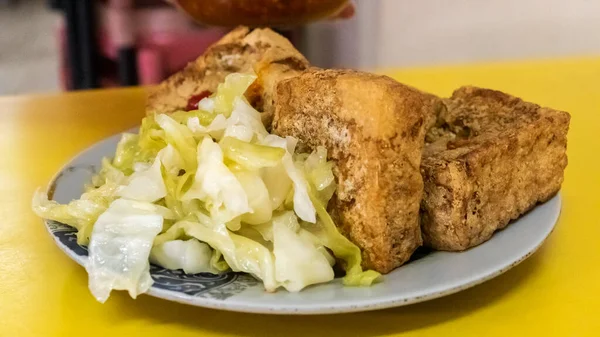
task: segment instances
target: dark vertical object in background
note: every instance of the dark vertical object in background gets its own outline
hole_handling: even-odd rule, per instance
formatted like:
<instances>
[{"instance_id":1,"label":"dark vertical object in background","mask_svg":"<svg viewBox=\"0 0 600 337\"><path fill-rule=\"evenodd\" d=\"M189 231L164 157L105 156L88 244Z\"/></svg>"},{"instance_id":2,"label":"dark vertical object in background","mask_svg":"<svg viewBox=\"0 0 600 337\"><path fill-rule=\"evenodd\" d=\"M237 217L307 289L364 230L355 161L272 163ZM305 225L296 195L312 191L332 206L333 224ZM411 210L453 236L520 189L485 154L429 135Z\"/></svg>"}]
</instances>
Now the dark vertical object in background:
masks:
<instances>
[{"instance_id":1,"label":"dark vertical object in background","mask_svg":"<svg viewBox=\"0 0 600 337\"><path fill-rule=\"evenodd\" d=\"M56 0L49 3L52 8L64 10L64 20L67 39L67 51L70 77L68 86L69 90L90 89L99 87L98 61L97 44L95 32L95 23L94 0Z\"/></svg>"},{"instance_id":2,"label":"dark vertical object in background","mask_svg":"<svg viewBox=\"0 0 600 337\"><path fill-rule=\"evenodd\" d=\"M48 7L49 7L54 10L63 10L63 0L48 0L47 3Z\"/></svg>"},{"instance_id":3,"label":"dark vertical object in background","mask_svg":"<svg viewBox=\"0 0 600 337\"><path fill-rule=\"evenodd\" d=\"M136 9L145 4L139 0L107 0L108 29L108 36L117 50L118 76L120 86L131 86L138 85L138 63L137 56L135 14Z\"/></svg>"},{"instance_id":4,"label":"dark vertical object in background","mask_svg":"<svg viewBox=\"0 0 600 337\"><path fill-rule=\"evenodd\" d=\"M81 88L83 82L81 77L82 71L81 61L79 55L78 43L79 37L79 33L77 15L77 0L66 0L62 2L62 9L64 10L65 24L67 39L67 50L70 73L69 89L75 90Z\"/></svg>"},{"instance_id":5,"label":"dark vertical object in background","mask_svg":"<svg viewBox=\"0 0 600 337\"><path fill-rule=\"evenodd\" d=\"M95 32L95 25L94 0L71 0L77 3L77 25L80 32L79 37L82 77L81 89L90 89L99 87L98 74L98 57Z\"/></svg>"},{"instance_id":6,"label":"dark vertical object in background","mask_svg":"<svg viewBox=\"0 0 600 337\"><path fill-rule=\"evenodd\" d=\"M133 46L125 46L120 48L118 53L119 75L119 81L122 86L133 86L138 85L137 58L137 49Z\"/></svg>"}]
</instances>

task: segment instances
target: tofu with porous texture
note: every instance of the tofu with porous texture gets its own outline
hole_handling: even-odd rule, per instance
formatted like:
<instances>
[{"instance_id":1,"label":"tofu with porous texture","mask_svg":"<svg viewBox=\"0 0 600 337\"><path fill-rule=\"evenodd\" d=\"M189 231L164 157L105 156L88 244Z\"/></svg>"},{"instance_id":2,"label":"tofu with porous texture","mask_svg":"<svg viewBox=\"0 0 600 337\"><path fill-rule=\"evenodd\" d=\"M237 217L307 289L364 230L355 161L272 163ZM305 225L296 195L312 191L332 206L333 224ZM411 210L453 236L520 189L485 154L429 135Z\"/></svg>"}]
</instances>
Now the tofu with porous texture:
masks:
<instances>
[{"instance_id":1,"label":"tofu with porous texture","mask_svg":"<svg viewBox=\"0 0 600 337\"><path fill-rule=\"evenodd\" d=\"M328 70L312 69L297 76L279 83L275 94L275 113L272 129L277 135L297 137L307 151L323 145L327 148L329 158L335 162L334 171L338 188L328 208L341 232L362 249L363 267L386 273L406 262L414 251L422 242L419 224L419 205L422 197L423 185L419 169L424 141L424 118L438 113L443 105L440 99L398 82L388 77L349 70Z\"/></svg>"},{"instance_id":2,"label":"tofu with porous texture","mask_svg":"<svg viewBox=\"0 0 600 337\"><path fill-rule=\"evenodd\" d=\"M428 130L421 168L424 184L424 193L421 205L421 226L425 245L438 250L460 251L477 245L489 239L495 231L503 228L539 203L548 200L559 191L567 163L566 146L570 117L568 113L540 106L498 91L473 87L462 87L455 91L450 99L444 101L446 107L436 117L435 125Z\"/></svg>"},{"instance_id":3,"label":"tofu with porous texture","mask_svg":"<svg viewBox=\"0 0 600 337\"><path fill-rule=\"evenodd\" d=\"M187 108L191 100L214 92L230 73L256 73L257 79L246 92L247 100L261 112L262 121L278 135L296 137L306 152L324 145L335 164L334 171L338 188L328 207L341 232L362 249L364 267L386 273L406 262L417 247L423 243L433 249L459 251L478 245L540 202L548 200L560 189L567 161L566 144L570 117L568 113L538 106L501 92L473 87L463 87L455 91L451 98L443 100L383 76L348 70L309 69L309 63L285 38L269 29L253 29L239 27L229 33L183 70L170 77L151 92L146 107L147 113L168 113Z\"/></svg>"},{"instance_id":4,"label":"tofu with porous texture","mask_svg":"<svg viewBox=\"0 0 600 337\"><path fill-rule=\"evenodd\" d=\"M155 88L149 95L146 106L147 113L167 113L186 109L188 103L194 96L211 94L216 91L218 85L223 82L226 76L232 73L256 73L258 77L254 84L247 91L246 96L252 105L263 113L262 118L265 123L269 125L272 118L273 92L276 84L281 80L294 76L308 68L308 61L293 46L286 38L269 29L256 29L252 30L246 27L238 27L229 33L209 48L206 52L193 62L189 63L183 70L171 76Z\"/></svg>"}]
</instances>

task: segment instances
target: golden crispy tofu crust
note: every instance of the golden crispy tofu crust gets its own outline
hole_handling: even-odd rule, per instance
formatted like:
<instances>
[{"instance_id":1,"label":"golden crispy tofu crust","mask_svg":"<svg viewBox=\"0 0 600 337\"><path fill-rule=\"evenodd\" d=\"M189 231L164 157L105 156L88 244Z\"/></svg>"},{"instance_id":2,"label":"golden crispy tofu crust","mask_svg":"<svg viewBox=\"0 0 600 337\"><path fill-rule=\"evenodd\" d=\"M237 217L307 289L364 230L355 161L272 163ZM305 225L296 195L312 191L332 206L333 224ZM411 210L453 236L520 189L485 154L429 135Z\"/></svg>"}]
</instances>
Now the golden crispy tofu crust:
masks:
<instances>
[{"instance_id":1,"label":"golden crispy tofu crust","mask_svg":"<svg viewBox=\"0 0 600 337\"><path fill-rule=\"evenodd\" d=\"M334 172L338 186L328 208L340 230L362 250L364 267L386 273L406 262L417 247L423 244L438 250L460 251L478 245L540 202L548 200L560 189L567 161L566 146L570 117L568 113L538 106L501 92L473 87L461 87L448 99L442 99L397 82L388 77L348 70L308 69L308 62L285 38L270 30L240 27L229 33L183 70L164 81L149 95L146 113L167 113L185 109L190 98L205 91L213 92L228 74L254 72L259 76L246 93L248 99L262 114L263 122L277 134L297 137L306 151L325 145L329 156L335 163Z\"/></svg>"},{"instance_id":2,"label":"golden crispy tofu crust","mask_svg":"<svg viewBox=\"0 0 600 337\"><path fill-rule=\"evenodd\" d=\"M186 108L189 98L205 91L214 92L219 84L223 82L226 76L232 73L246 73L255 72L259 77L247 93L247 97L252 104L261 111L265 111L263 118L268 123L272 116L272 92L276 83L281 80L295 75L308 67L308 62L293 46L286 38L269 29L251 29L239 26L213 45L195 61L190 63L181 71L173 75L164 81L151 92L148 98L146 108L147 113L169 113Z\"/></svg>"},{"instance_id":3,"label":"golden crispy tofu crust","mask_svg":"<svg viewBox=\"0 0 600 337\"><path fill-rule=\"evenodd\" d=\"M462 87L455 91L450 99L445 100L446 107L437 117L436 125L429 129L421 169L424 182L424 194L421 206L421 224L425 245L440 250L460 251L477 245L489 239L494 232L504 227L540 202L544 202L557 193L563 180L563 173L567 164L566 147L570 117L568 113L538 106L502 92L474 87Z\"/></svg>"},{"instance_id":4,"label":"golden crispy tofu crust","mask_svg":"<svg viewBox=\"0 0 600 337\"><path fill-rule=\"evenodd\" d=\"M423 185L419 169L424 138L424 116L429 116L443 105L440 99L382 76L347 70L326 70L312 69L296 77L280 82L277 88L275 99L275 114L272 129L277 135L297 137L309 150L324 145L328 150L328 157L335 162L334 172L338 185L336 194L327 207L341 231L362 249L364 267L386 273L406 262L414 251L422 242L418 217Z\"/></svg>"}]
</instances>

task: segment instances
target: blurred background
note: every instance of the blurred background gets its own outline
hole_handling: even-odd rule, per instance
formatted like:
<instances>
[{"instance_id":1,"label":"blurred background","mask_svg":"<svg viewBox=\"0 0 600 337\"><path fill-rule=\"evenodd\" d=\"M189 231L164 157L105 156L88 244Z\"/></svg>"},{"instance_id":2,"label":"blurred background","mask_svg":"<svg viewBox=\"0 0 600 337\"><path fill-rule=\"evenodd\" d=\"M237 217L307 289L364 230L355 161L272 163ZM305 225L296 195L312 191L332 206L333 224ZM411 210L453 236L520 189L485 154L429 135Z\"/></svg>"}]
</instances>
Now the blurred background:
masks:
<instances>
[{"instance_id":1,"label":"blurred background","mask_svg":"<svg viewBox=\"0 0 600 337\"><path fill-rule=\"evenodd\" d=\"M355 0L357 14L350 20L315 23L284 32L314 65L326 67L350 67L370 70L384 68L460 64L512 60L541 59L575 56L600 55L600 0ZM160 0L95 1L86 0L0 0L0 95L46 92L156 83L179 69L202 53L205 48L225 33L226 29L202 27L188 20L184 15Z\"/></svg>"}]
</instances>

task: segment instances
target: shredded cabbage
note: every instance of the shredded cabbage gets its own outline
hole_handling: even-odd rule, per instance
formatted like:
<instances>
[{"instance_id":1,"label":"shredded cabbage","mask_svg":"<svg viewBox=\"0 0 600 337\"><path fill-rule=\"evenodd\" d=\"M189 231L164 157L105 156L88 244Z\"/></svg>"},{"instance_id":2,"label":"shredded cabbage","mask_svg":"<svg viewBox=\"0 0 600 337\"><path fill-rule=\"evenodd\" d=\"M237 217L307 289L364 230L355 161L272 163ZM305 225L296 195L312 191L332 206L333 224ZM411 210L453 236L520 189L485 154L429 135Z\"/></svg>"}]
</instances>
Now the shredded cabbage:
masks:
<instances>
[{"instance_id":1,"label":"shredded cabbage","mask_svg":"<svg viewBox=\"0 0 600 337\"><path fill-rule=\"evenodd\" d=\"M276 281L289 291L299 291L305 287L314 284L328 282L334 279L334 273L327 257L318 249L322 245L315 245L315 242L304 236L299 235L299 231L305 231L301 228L294 213L287 211L273 219L273 237L274 247L273 252L275 260Z\"/></svg>"},{"instance_id":2,"label":"shredded cabbage","mask_svg":"<svg viewBox=\"0 0 600 337\"><path fill-rule=\"evenodd\" d=\"M187 122L187 126L197 138L201 138L207 134L218 141L225 137L230 137L238 139L244 142L251 142L253 138L262 139L269 135L261 121L260 113L253 108L243 97L236 97L233 102L231 113L227 117L223 114L218 115L206 126L199 117L195 117L189 118ZM213 98L207 98L204 100L210 100Z\"/></svg>"},{"instance_id":3,"label":"shredded cabbage","mask_svg":"<svg viewBox=\"0 0 600 337\"><path fill-rule=\"evenodd\" d=\"M247 195L251 211L242 215L240 220L245 223L253 225L261 224L271 220L272 214L272 210L268 191L263 181L260 176L253 172L247 171L239 171L234 174Z\"/></svg>"},{"instance_id":4,"label":"shredded cabbage","mask_svg":"<svg viewBox=\"0 0 600 337\"><path fill-rule=\"evenodd\" d=\"M235 138L225 137L219 143L223 151L226 158L238 164L248 170L257 170L264 167L273 167L278 165L281 161L286 153L284 149L278 147L274 147L248 143Z\"/></svg>"},{"instance_id":5,"label":"shredded cabbage","mask_svg":"<svg viewBox=\"0 0 600 337\"><path fill-rule=\"evenodd\" d=\"M311 231L320 241L323 245L332 250L333 254L344 261L346 265L346 275L344 278L344 284L350 286L369 285L378 280L381 275L373 270L363 271L361 265L362 259L360 249L340 233L330 216L321 202L317 197L311 194L311 198L316 208L317 213L319 216L319 222L314 226L307 226L307 230Z\"/></svg>"},{"instance_id":6,"label":"shredded cabbage","mask_svg":"<svg viewBox=\"0 0 600 337\"><path fill-rule=\"evenodd\" d=\"M256 76L247 74L234 73L227 76L224 82L218 85L217 91L215 96L214 111L218 114L222 114L226 117L230 117L233 108L234 101L238 98L243 98L243 96L248 87L256 80Z\"/></svg>"},{"instance_id":7,"label":"shredded cabbage","mask_svg":"<svg viewBox=\"0 0 600 337\"><path fill-rule=\"evenodd\" d=\"M275 280L275 275L273 255L267 248L259 243L240 235L237 235L227 229L224 223L213 222L209 219L205 219L202 223L198 221L182 221L175 224L169 231L181 231L185 234L203 241L219 251L223 256L228 265L233 271L249 273L262 280L267 291L275 291L277 284Z\"/></svg>"},{"instance_id":8,"label":"shredded cabbage","mask_svg":"<svg viewBox=\"0 0 600 337\"><path fill-rule=\"evenodd\" d=\"M213 253L211 248L206 244L196 239L182 240L178 239L165 242L161 244L155 244L151 251L150 260L151 262L169 269L182 269L185 273L194 274L203 272L216 273L220 271L212 267L211 262Z\"/></svg>"},{"instance_id":9,"label":"shredded cabbage","mask_svg":"<svg viewBox=\"0 0 600 337\"><path fill-rule=\"evenodd\" d=\"M290 137L283 138L273 135L269 135L264 139L264 143L273 146L287 150L282 159L282 163L285 170L293 185L293 206L295 212L302 220L313 223L316 221L315 209L308 195L308 186L302 173L294 164L292 154L294 151L296 141Z\"/></svg>"},{"instance_id":10,"label":"shredded cabbage","mask_svg":"<svg viewBox=\"0 0 600 337\"><path fill-rule=\"evenodd\" d=\"M135 172L129 177L127 185L120 189L117 195L122 198L140 201L153 202L160 200L166 196L166 188L162 176L162 166L160 158L158 156L150 167Z\"/></svg>"},{"instance_id":11,"label":"shredded cabbage","mask_svg":"<svg viewBox=\"0 0 600 337\"><path fill-rule=\"evenodd\" d=\"M89 241L94 224L100 215L106 211L112 201L116 199L116 194L120 186L112 182L108 182L102 186L84 193L80 199L74 200L67 204L59 204L52 200L48 200L47 194L38 190L34 195L32 205L34 211L38 216L66 224L77 229L77 243L81 245L87 245Z\"/></svg>"},{"instance_id":12,"label":"shredded cabbage","mask_svg":"<svg viewBox=\"0 0 600 337\"><path fill-rule=\"evenodd\" d=\"M154 204L123 199L116 199L105 212L100 215L94 225L89 246L89 254L86 266L89 278L89 287L92 293L99 302L105 302L112 290L127 290L133 298L149 289L153 282L149 272L149 257L155 236L162 230L163 217L157 213Z\"/></svg>"},{"instance_id":13,"label":"shredded cabbage","mask_svg":"<svg viewBox=\"0 0 600 337\"><path fill-rule=\"evenodd\" d=\"M175 148L179 153L183 161L185 170L191 172L195 171L197 167L196 154L196 150L197 144L190 130L167 115L162 114L155 117L158 124L165 132L165 140Z\"/></svg>"},{"instance_id":14,"label":"shredded cabbage","mask_svg":"<svg viewBox=\"0 0 600 337\"><path fill-rule=\"evenodd\" d=\"M214 107L212 110L209 106L207 107L206 103L207 101L213 102L212 98L205 98L199 104L200 110L182 111L177 111L168 115L173 119L178 122L182 124L186 124L188 120L192 118L198 121L202 125L208 125L212 123L218 116L222 116L214 113ZM202 109L203 106L206 109Z\"/></svg>"},{"instance_id":15,"label":"shredded cabbage","mask_svg":"<svg viewBox=\"0 0 600 337\"><path fill-rule=\"evenodd\" d=\"M269 194L271 201L271 206L272 210L278 209L283 203L292 189L292 181L287 174L282 162L273 167L266 167L262 169L261 175Z\"/></svg>"},{"instance_id":16,"label":"shredded cabbage","mask_svg":"<svg viewBox=\"0 0 600 337\"><path fill-rule=\"evenodd\" d=\"M218 88L215 94L200 101L197 110L151 115L144 118L138 134L124 133L113 158L103 160L101 169L78 200L62 205L48 199L45 193L37 191L33 199L33 209L39 216L67 224L78 230L78 244L89 246L90 254L87 266L90 290L99 301L104 302L112 289L126 289L133 298L148 289L153 283L148 271L149 261L169 269L181 269L187 273L235 271L248 273L263 281L266 291L273 291L282 287L293 293L311 285L331 281L334 277L333 267L337 259L345 270L344 285L369 285L380 279L378 272L361 270L361 250L341 234L326 211L326 206L336 189L332 163L328 161L326 148L319 147L309 154L296 154L296 139L268 134L262 123L260 114L244 99L244 92L255 79L255 75L231 74Z\"/></svg>"},{"instance_id":17,"label":"shredded cabbage","mask_svg":"<svg viewBox=\"0 0 600 337\"><path fill-rule=\"evenodd\" d=\"M223 156L220 146L207 136L198 146L198 153L197 155L199 164L195 176L193 185L190 188L182 197L182 201L187 201L196 199L202 201L210 212L213 217L217 217L223 221L228 221L238 216L252 211L249 205L247 196L241 183L223 162Z\"/></svg>"}]
</instances>

